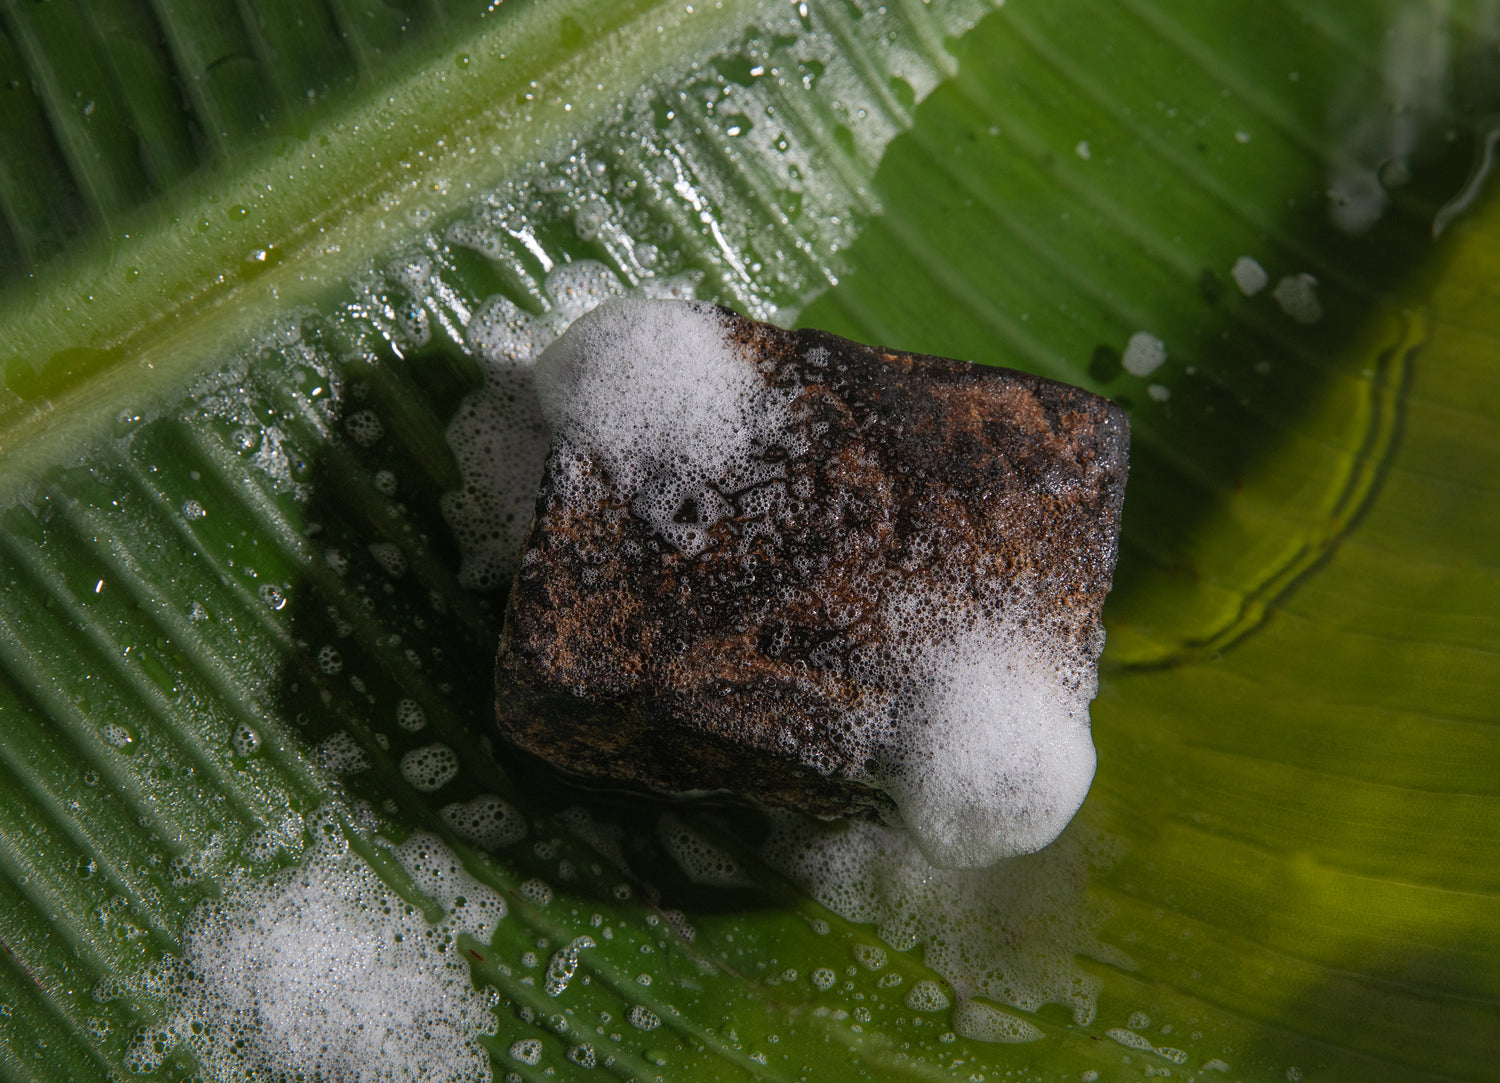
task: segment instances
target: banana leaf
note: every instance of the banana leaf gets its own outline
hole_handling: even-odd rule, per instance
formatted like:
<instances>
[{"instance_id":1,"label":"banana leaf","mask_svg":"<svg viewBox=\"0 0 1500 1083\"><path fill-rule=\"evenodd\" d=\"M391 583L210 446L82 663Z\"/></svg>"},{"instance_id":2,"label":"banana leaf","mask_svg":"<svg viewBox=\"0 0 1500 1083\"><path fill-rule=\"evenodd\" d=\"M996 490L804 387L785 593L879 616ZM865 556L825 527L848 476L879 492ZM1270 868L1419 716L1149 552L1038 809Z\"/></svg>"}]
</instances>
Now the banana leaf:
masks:
<instances>
[{"instance_id":1,"label":"banana leaf","mask_svg":"<svg viewBox=\"0 0 1500 1083\"><path fill-rule=\"evenodd\" d=\"M959 1079L1486 1079L1500 1045L1500 491L1500 208L1486 191L1500 119L1500 14L1481 2L1198 4L1151 0L613 3L598 0L42 3L2 0L0 41L0 1078L242 1078L254 1056L219 1061L182 1021L183 955L277 884L308 905L289 925L336 957L343 931L319 926L310 870L341 869L368 901L462 975L452 1015L481 1018L421 1075L398 1057L328 1065L304 1078ZM490 742L491 676L510 536L477 538L464 508L496 482L512 501L536 439L507 410L507 357L552 334L592 298L615 292L693 294L757 316L911 350L1021 368L1099 390L1130 412L1134 455L1093 729L1100 767L1083 812L1050 849L981 874L947 878L866 846L855 895L777 846L786 826L749 812L588 791ZM803 856L851 851L835 825ZM449 873L427 875L414 853L455 856ZM462 918L483 902L509 914L491 926Z\"/></svg>"}]
</instances>

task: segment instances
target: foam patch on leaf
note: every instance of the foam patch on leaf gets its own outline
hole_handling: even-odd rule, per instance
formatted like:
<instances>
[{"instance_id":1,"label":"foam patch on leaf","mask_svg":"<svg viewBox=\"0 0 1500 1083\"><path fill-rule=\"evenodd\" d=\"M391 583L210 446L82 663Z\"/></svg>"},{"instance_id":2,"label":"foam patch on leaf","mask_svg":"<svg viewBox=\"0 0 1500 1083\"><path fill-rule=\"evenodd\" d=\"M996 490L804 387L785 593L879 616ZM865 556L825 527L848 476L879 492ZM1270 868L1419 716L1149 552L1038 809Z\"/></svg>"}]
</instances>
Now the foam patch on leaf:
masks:
<instances>
[{"instance_id":1,"label":"foam patch on leaf","mask_svg":"<svg viewBox=\"0 0 1500 1083\"><path fill-rule=\"evenodd\" d=\"M433 837L417 834L392 853L420 887L446 909L448 917L434 924L378 877L374 869L346 845L341 834L324 831L301 864L263 880L242 879L229 884L221 897L195 910L182 934L183 954L162 960L124 991L165 1003L164 1023L140 1034L127 1065L137 1072L156 1070L176 1048L192 1053L207 1078L226 1081L277 1079L461 1083L491 1079L489 1057L477 1039L495 1031L495 990L477 990L453 940L461 932L485 938L506 912L501 896L464 874L455 856Z\"/></svg>"},{"instance_id":2,"label":"foam patch on leaf","mask_svg":"<svg viewBox=\"0 0 1500 1083\"><path fill-rule=\"evenodd\" d=\"M1093 1021L1100 982L1077 963L1080 954L1128 970L1135 964L1122 953L1101 943L1096 934L1105 916L1081 888L1089 876L1115 861L1119 844L1076 823L1046 850L980 869L936 869L930 865L910 835L867 822L832 825L788 814L779 816L761 854L826 908L853 922L874 924L878 936L898 952L921 946L923 960L953 986L961 1004L980 997L1032 1012L1049 1003L1067 1006L1080 1026ZM924 1006L913 1010L937 1011L941 990L935 985L920 994ZM984 1012L966 1008L976 1028Z\"/></svg>"}]
</instances>

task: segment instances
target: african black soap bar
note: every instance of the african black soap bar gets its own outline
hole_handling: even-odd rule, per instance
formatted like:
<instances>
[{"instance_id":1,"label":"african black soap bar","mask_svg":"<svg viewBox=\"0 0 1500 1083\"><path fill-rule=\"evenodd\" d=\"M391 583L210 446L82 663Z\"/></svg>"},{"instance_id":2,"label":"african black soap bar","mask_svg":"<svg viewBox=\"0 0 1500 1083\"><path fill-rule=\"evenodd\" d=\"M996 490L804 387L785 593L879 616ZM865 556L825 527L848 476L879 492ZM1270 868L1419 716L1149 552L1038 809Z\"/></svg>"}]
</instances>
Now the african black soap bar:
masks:
<instances>
[{"instance_id":1,"label":"african black soap bar","mask_svg":"<svg viewBox=\"0 0 1500 1083\"><path fill-rule=\"evenodd\" d=\"M1103 637L1099 613L1111 583L1128 457L1129 425L1118 407L1088 391L1018 372L857 344L817 330L787 331L697 302L614 299L579 319L537 361L537 390L554 438L505 622L497 663L497 718L504 739L573 772L679 793L724 790L823 817L870 816L908 829L934 865L968 868L1037 849L1054 839L1082 803L1096 767L1088 714Z\"/></svg>"}]
</instances>

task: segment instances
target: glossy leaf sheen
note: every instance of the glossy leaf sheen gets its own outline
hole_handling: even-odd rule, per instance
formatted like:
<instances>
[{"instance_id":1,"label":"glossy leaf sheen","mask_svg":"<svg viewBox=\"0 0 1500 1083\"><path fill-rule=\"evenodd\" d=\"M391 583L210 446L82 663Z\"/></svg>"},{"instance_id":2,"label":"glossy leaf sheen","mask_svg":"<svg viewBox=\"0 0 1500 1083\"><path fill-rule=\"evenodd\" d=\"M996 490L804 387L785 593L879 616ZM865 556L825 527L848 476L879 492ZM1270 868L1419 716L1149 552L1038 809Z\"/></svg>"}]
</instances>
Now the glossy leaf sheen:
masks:
<instances>
[{"instance_id":1,"label":"glossy leaf sheen","mask_svg":"<svg viewBox=\"0 0 1500 1083\"><path fill-rule=\"evenodd\" d=\"M495 1072L675 1079L879 1076L1096 1078L1481 1079L1500 1040L1500 764L1493 706L1500 694L1499 216L1480 198L1432 241L1436 211L1465 187L1500 99L1493 27L1476 6L1009 3L955 39L924 5L817 5L790 35L755 34L765 13L730 3L701 18L559 0L481 20L429 7L326 5L316 34L293 27L303 5L261 5L258 22L211 26L162 4L66 32L73 7L0 5L7 71L22 73L0 170L0 259L40 275L4 274L0 449L0 960L0 1074L9 1079L102 1079L161 1006L95 997L100 982L177 948L185 916L231 874L261 875L303 852L279 827L334 797L370 803L381 827L348 827L357 847L416 904L424 904L380 845L419 828L440 834L513 904L490 944L462 942L477 981L500 989ZM537 314L552 307L545 260L602 260L630 287L657 272L696 271L699 294L892 346L1010 365L1095 387L1129 408L1135 453L1100 696L1092 709L1101 769L1072 836L1104 839L1120 856L1072 887L1100 927L1098 1012L1083 1023L1051 1003L1028 1017L1044 1038L1014 1047L951 1039L952 1012L912 1012L902 991L935 975L915 948L870 968L874 932L840 920L758 863L748 817L691 814L763 887L694 885L662 851L658 809L632 799L581 798L523 764L493 761L483 735L500 598L464 592L439 497L461 484L443 430L480 375L461 325L496 293ZM486 854L458 840L438 809L487 791L527 811L527 839ZM1329 195L1368 165L1390 185L1384 212L1357 237L1330 224ZM472 199L485 189L528 198L529 243L474 241ZM565 998L547 998L519 960L593 932ZM402 779L400 756L438 740L459 753L459 777L428 795ZM336 781L318 767L318 747L342 731L362 749L369 768ZM1315 277L1321 318L1300 323L1272 297L1279 279ZM1161 339L1168 362L1144 379L1119 364L1134 333ZM1248 297L1230 272L1243 255L1270 273L1267 289ZM245 203L256 186L289 169L286 199ZM1040 933L1018 922L995 939L1023 955ZM649 77L686 54L701 63L665 87ZM772 122L789 148L750 144L744 130ZM538 1069L509 1055L523 1037L544 1042ZM663 1021L649 1034L620 1024L636 1005ZM627 241L650 238L661 264L647 273ZM422 732L394 724L402 700L422 706ZM585 1071L567 1053L584 1040L607 1066ZM455 151L467 137L499 148L475 164ZM464 78L478 72L506 95L501 109ZM280 252L261 272L243 259L266 245ZM72 92L94 94L95 112L68 112ZM423 282L384 270L424 259ZM248 757L234 743L244 726L261 738ZM617 232L579 216L597 203ZM303 106L309 79L329 100Z\"/></svg>"}]
</instances>

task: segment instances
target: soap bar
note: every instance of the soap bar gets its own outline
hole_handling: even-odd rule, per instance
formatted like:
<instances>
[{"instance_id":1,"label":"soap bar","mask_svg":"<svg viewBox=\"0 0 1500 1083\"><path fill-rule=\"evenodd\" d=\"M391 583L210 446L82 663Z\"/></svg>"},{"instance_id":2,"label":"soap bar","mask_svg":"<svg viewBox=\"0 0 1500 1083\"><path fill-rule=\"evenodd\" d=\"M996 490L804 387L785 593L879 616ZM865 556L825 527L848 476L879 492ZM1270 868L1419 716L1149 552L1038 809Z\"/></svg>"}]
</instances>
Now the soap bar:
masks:
<instances>
[{"instance_id":1,"label":"soap bar","mask_svg":"<svg viewBox=\"0 0 1500 1083\"><path fill-rule=\"evenodd\" d=\"M932 864L973 868L1047 845L1081 806L1096 767L1088 716L1103 637L1099 614L1111 582L1127 467L1129 424L1119 408L1090 392L1029 374L863 345L817 330L788 331L698 302L612 299L579 319L539 357L535 380L553 442L505 618L496 669L497 719L502 739L581 776L626 781L671 794L725 791L818 816L875 818L908 830Z\"/></svg>"}]
</instances>

